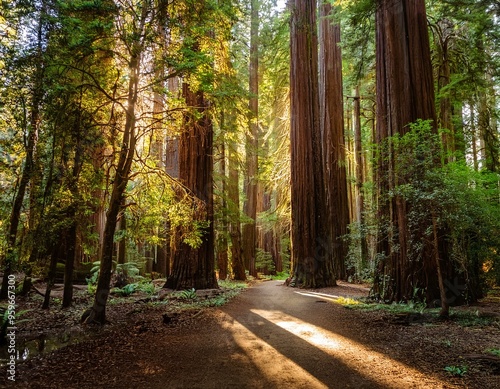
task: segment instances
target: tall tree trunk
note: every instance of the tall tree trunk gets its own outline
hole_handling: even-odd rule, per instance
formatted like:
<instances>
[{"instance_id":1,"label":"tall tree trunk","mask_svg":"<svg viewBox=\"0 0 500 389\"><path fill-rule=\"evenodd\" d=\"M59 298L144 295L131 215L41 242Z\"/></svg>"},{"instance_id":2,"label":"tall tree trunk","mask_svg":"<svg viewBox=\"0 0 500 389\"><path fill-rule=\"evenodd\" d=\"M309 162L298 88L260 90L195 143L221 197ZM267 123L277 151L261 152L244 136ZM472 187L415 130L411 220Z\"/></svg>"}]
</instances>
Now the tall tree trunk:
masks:
<instances>
[{"instance_id":1,"label":"tall tree trunk","mask_svg":"<svg viewBox=\"0 0 500 389\"><path fill-rule=\"evenodd\" d=\"M218 288L214 266L214 248L213 187L213 126L207 112L208 104L204 97L202 92L193 92L188 84L183 84L182 89L187 106L199 112L186 115L184 132L181 134L179 151L180 155L179 178L183 185L190 190L192 194L205 205L203 220L210 224L204 232L200 248L194 248L185 243L180 241L180 236L177 237L175 251L172 258L172 271L165 284L165 288L176 289L183 289L192 288L199 289Z\"/></svg>"},{"instance_id":2,"label":"tall tree trunk","mask_svg":"<svg viewBox=\"0 0 500 389\"><path fill-rule=\"evenodd\" d=\"M245 214L252 219L252 222L246 223L243 227L242 243L244 260L251 276L257 276L255 265L256 249L256 232L257 198L258 166L258 138L259 134L258 115L258 76L259 64L258 60L259 18L259 0L251 0L250 52L249 83L250 100L249 102L250 118L249 133L247 137L246 152L246 181L245 185L246 191L246 201L244 205Z\"/></svg>"},{"instance_id":3,"label":"tall tree trunk","mask_svg":"<svg viewBox=\"0 0 500 389\"><path fill-rule=\"evenodd\" d=\"M131 57L129 63L129 79L128 86L125 124L119 157L116 167L112 189L106 219L103 237L102 253L100 257L100 265L98 282L93 305L91 309L85 312L82 318L86 323L106 324L106 306L109 295L112 269L114 246L114 236L119 215L124 201L124 197L135 152L137 138L136 133L136 113L141 65L141 56L143 48L141 41L135 41L131 50ZM139 31L144 31L148 10L146 3L142 8L141 18L139 22Z\"/></svg>"},{"instance_id":4,"label":"tall tree trunk","mask_svg":"<svg viewBox=\"0 0 500 389\"><path fill-rule=\"evenodd\" d=\"M475 106L473 102L471 101L469 105L470 109L470 125L471 143L473 162L473 166L475 171L479 171L479 163L477 145L477 130L475 120Z\"/></svg>"},{"instance_id":5,"label":"tall tree trunk","mask_svg":"<svg viewBox=\"0 0 500 389\"><path fill-rule=\"evenodd\" d=\"M342 239L347 233L350 221L346 172L346 157L345 153L342 80L342 62L340 46L340 24L331 24L332 7L330 3L324 3L320 6L319 73L320 77L319 85L320 124L322 139L323 163L325 175L327 227L330 226L328 245L334 264L335 274L338 279L346 279L345 259L347 255L347 248Z\"/></svg>"},{"instance_id":6,"label":"tall tree trunk","mask_svg":"<svg viewBox=\"0 0 500 389\"><path fill-rule=\"evenodd\" d=\"M76 252L78 224L76 219L77 211L77 202L79 198L79 189L77 185L83 163L83 150L80 137L81 128L80 117L78 117L75 132L77 137L76 142L76 148L73 163L73 167L70 179L69 189L74 203L70 205L67 211L67 218L70 224L67 233L65 261L64 283L62 307L65 308L71 306L73 295L73 277L74 265L76 257Z\"/></svg>"},{"instance_id":7,"label":"tall tree trunk","mask_svg":"<svg viewBox=\"0 0 500 389\"><path fill-rule=\"evenodd\" d=\"M127 242L125 234L126 234L127 226L126 215L122 211L118 218L118 231L120 231L120 239L117 243L117 253L116 255L118 264L126 264L126 248ZM124 209L126 204L125 205L125 201L120 208Z\"/></svg>"},{"instance_id":8,"label":"tall tree trunk","mask_svg":"<svg viewBox=\"0 0 500 389\"><path fill-rule=\"evenodd\" d=\"M159 7L159 19L156 31L160 39L159 47L156 48L155 78L159 82L154 88L153 116L154 118L154 128L152 136L152 154L156 161L156 166L161 170L165 171L166 160L165 156L166 150L166 134L164 128L164 117L165 103L164 99L165 77L165 70L164 57L166 53L168 42L168 36L166 28L168 15L166 6ZM165 224L152 233L159 235L158 236L160 243L153 248L153 260L152 267L153 271L160 273L162 277L167 275L167 251L166 245L170 238Z\"/></svg>"},{"instance_id":9,"label":"tall tree trunk","mask_svg":"<svg viewBox=\"0 0 500 389\"><path fill-rule=\"evenodd\" d=\"M496 128L492 124L492 119L490 113L491 107L495 106L489 103L486 91L481 91L479 98L478 126L481 142L481 149L483 158L483 167L487 168L489 171L496 172L500 172L500 168L499 149L500 151L499 135ZM490 95L495 96L494 91Z\"/></svg>"},{"instance_id":10,"label":"tall tree trunk","mask_svg":"<svg viewBox=\"0 0 500 389\"><path fill-rule=\"evenodd\" d=\"M453 39L453 27L450 21L446 20L442 20L435 25L436 35L436 44L438 59L438 67L437 71L438 75L437 86L440 94L438 123L440 128L447 130L442 132L442 143L447 161L451 162L454 160L455 146L455 133L452 118L452 105L450 96L450 92L445 90L450 85L451 77L451 73L449 51L450 40Z\"/></svg>"},{"instance_id":11,"label":"tall tree trunk","mask_svg":"<svg viewBox=\"0 0 500 389\"><path fill-rule=\"evenodd\" d=\"M221 146L221 153L219 165L219 174L221 178L221 193L220 200L221 214L218 231L217 242L217 256L218 278L222 280L226 279L228 275L228 242L227 238L228 234L227 206L226 195L227 191L226 184L226 166L225 145L223 140ZM224 128L224 118L222 114L221 123L221 127Z\"/></svg>"},{"instance_id":12,"label":"tall tree trunk","mask_svg":"<svg viewBox=\"0 0 500 389\"><path fill-rule=\"evenodd\" d=\"M246 280L245 267L242 252L241 240L240 219L239 180L239 176L238 163L236 155L237 152L229 146L229 156L228 154L229 166L228 197L229 202L228 206L231 216L229 226L229 232L231 240L231 258L232 278L236 280Z\"/></svg>"},{"instance_id":13,"label":"tall tree trunk","mask_svg":"<svg viewBox=\"0 0 500 389\"><path fill-rule=\"evenodd\" d=\"M361 114L359 86L356 86L354 95L353 112L354 142L355 172L356 206L356 222L358 223L360 242L360 262L357 267L358 272L366 267L366 263L368 256L368 250L367 239L365 231L364 208L364 196L363 192L364 174L363 152L361 126Z\"/></svg>"},{"instance_id":14,"label":"tall tree trunk","mask_svg":"<svg viewBox=\"0 0 500 389\"><path fill-rule=\"evenodd\" d=\"M434 102L434 87L426 18L425 4L423 0L379 0L376 17L377 89L377 129L376 142L381 145L390 137L396 134L404 135L409 129L408 124L420 119L430 119L436 131L436 118ZM439 288L437 284L436 264L431 251L432 245L427 244L421 260L409 260L409 237L408 214L411 206L400 196L389 198L389 191L402 183L394 173L393 151L389 144L379 161L377 183L379 189L378 208L380 225L385 227L380 232L378 248L379 255L384 257L379 263L374 290L386 300L393 301L409 300L416 297L426 298L427 302L439 297ZM415 291L424 291L425 295L415 296ZM424 235L413 238L424 241ZM440 259L449 266L447 258Z\"/></svg>"},{"instance_id":15,"label":"tall tree trunk","mask_svg":"<svg viewBox=\"0 0 500 389\"><path fill-rule=\"evenodd\" d=\"M290 70L291 122L291 199L292 221L292 279L289 285L311 288L335 285L335 272L329 242L325 204L325 192L323 174L323 164L319 116L318 75L318 43L316 25L316 1L293 0L291 10L291 66Z\"/></svg>"},{"instance_id":16,"label":"tall tree trunk","mask_svg":"<svg viewBox=\"0 0 500 389\"><path fill-rule=\"evenodd\" d=\"M35 164L35 152L37 143L40 118L40 106L42 102L43 94L44 70L43 50L44 26L47 10L46 0L42 0L41 5L37 29L37 47L35 69L33 76L33 81L32 92L29 115L29 121L26 128L24 129L27 142L25 146L26 155L23 168L9 218L9 222L7 236L7 246L3 263L3 277L0 292L0 299L7 299L8 284L8 280L14 268L16 260L16 253L15 252L22 207L27 189L33 175Z\"/></svg>"}]
</instances>

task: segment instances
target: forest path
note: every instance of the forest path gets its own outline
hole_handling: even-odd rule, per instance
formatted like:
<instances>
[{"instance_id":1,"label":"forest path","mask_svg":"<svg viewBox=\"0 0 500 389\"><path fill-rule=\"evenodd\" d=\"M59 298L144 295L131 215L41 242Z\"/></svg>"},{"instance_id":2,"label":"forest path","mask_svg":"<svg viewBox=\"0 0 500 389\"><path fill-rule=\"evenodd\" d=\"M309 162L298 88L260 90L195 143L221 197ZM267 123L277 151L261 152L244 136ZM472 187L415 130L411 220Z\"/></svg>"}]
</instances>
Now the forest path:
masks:
<instances>
[{"instance_id":1,"label":"forest path","mask_svg":"<svg viewBox=\"0 0 500 389\"><path fill-rule=\"evenodd\" d=\"M21 380L16 387L49 388L156 388L160 389L259 388L267 389L276 388L452 388L456 387L396 360L402 354L400 340L405 336L404 332L377 330L377 325L365 322L359 312L346 309L334 302L336 295L349 295L349 291L357 292L344 286L319 292L285 287L282 281L259 282L221 308L203 311L195 320L187 324L170 327L161 324L161 312L152 320L150 329L147 322L93 341L66 347L38 362L30 361L18 373Z\"/></svg>"},{"instance_id":2,"label":"forest path","mask_svg":"<svg viewBox=\"0 0 500 389\"><path fill-rule=\"evenodd\" d=\"M181 352L184 357L178 359L189 365L178 366L185 371L197 371L194 377L191 373L172 376L170 382L172 388L329 388L440 388L452 386L431 378L365 345L370 343L370 335L362 330L362 323L353 323L352 312L333 302L338 296L285 287L282 281L268 281L250 289L222 309L219 319L220 327L215 333L207 328L205 333L197 334L198 341L189 343ZM329 289L344 295L349 294L349 288ZM390 351L390 343L385 346Z\"/></svg>"}]
</instances>

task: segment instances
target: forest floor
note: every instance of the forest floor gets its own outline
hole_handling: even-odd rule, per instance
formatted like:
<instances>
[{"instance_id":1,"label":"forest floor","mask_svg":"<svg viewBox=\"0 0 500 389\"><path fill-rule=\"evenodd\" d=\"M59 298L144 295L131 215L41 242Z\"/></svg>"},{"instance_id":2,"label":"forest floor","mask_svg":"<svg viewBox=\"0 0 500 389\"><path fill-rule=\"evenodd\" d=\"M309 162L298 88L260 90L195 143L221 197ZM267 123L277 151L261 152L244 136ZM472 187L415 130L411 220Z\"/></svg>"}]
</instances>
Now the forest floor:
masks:
<instances>
[{"instance_id":1,"label":"forest floor","mask_svg":"<svg viewBox=\"0 0 500 389\"><path fill-rule=\"evenodd\" d=\"M305 388L500 388L500 367L498 355L500 351L500 296L493 296L473 306L453 308L452 321L439 322L430 311L373 308L353 300L368 295L367 287L343 283L334 288L307 290L287 287L280 281L257 281L222 307L178 305L172 293L156 302L141 296L113 300L106 310L110 324L100 328L79 325L81 312L89 306L90 300L85 290L78 290L75 307L63 310L55 306L47 311L38 310L42 297L34 294L27 298L18 298L19 309L35 308L22 317L31 320L19 324L17 336L35 342L35 349L26 347L24 351L32 353L26 361L16 363L16 383L8 382L5 363L0 378L0 387L31 388L163 388L204 388ZM198 292L198 296L183 296L217 302L218 291Z\"/></svg>"}]
</instances>

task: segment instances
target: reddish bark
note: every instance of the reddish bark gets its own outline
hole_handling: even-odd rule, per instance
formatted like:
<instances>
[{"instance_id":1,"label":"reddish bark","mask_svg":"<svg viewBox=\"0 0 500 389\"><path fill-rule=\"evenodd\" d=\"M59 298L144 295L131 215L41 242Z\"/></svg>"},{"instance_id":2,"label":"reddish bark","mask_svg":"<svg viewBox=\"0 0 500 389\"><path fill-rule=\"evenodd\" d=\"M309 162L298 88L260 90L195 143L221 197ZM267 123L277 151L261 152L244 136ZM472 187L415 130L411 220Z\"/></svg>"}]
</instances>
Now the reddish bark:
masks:
<instances>
[{"instance_id":1,"label":"reddish bark","mask_svg":"<svg viewBox=\"0 0 500 389\"><path fill-rule=\"evenodd\" d=\"M325 173L326 203L326 213L328 220L330 238L328 248L334 264L336 278L346 279L345 259L347 255L347 246L342 239L348 232L348 226L350 222L346 172L346 162L344 132L343 102L342 61L340 45L340 24L332 24L330 17L332 10L331 4L325 3L320 6L320 36L319 45L320 49L319 68L320 79L319 84L320 112L320 122Z\"/></svg>"},{"instance_id":2,"label":"reddish bark","mask_svg":"<svg viewBox=\"0 0 500 389\"><path fill-rule=\"evenodd\" d=\"M318 42L316 26L316 1L307 2L300 0L294 0L292 4L291 27L291 66L290 70L291 122L291 198L292 220L292 280L290 284L305 287L321 287L335 285L335 275L330 255L326 212L325 207L325 192L323 174L323 164L319 118L318 75Z\"/></svg>"},{"instance_id":3,"label":"reddish bark","mask_svg":"<svg viewBox=\"0 0 500 389\"><path fill-rule=\"evenodd\" d=\"M214 266L214 246L213 189L213 126L207 112L209 105L202 92L193 92L187 83L182 85L182 93L187 105L191 109L196 109L198 115L187 113L185 119L185 129L180 138L179 155L179 179L188 190L199 200L203 203L204 209L200 214L209 225L204 232L200 248L194 248L180 241L179 233L176 237L176 243L172 257L172 271L165 284L165 288L178 289L185 289L190 288L201 289L218 288Z\"/></svg>"}]
</instances>

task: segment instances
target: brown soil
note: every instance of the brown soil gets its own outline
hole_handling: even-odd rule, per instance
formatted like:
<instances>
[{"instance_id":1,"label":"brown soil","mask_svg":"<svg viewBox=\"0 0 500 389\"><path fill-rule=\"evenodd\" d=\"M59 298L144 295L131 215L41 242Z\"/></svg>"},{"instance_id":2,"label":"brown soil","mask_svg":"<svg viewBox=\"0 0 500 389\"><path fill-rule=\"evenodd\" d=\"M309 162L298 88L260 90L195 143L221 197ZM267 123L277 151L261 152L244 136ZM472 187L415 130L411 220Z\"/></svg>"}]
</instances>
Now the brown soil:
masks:
<instances>
[{"instance_id":1,"label":"brown soil","mask_svg":"<svg viewBox=\"0 0 500 389\"><path fill-rule=\"evenodd\" d=\"M80 342L17 364L16 382L12 385L2 374L0 386L22 388L204 388L482 388L500 388L500 367L497 360L488 357L487 349L500 349L500 321L466 327L456 321L438 322L425 315L396 315L383 311L366 311L347 309L338 303L337 297L359 297L367 295L367 289L360 286L345 284L332 288L311 291L285 287L282 281L257 282L223 307L169 313L166 325L163 319L169 305L152 305L142 302L108 306L108 314L111 324L99 329L81 327L77 322L82 307L66 310L54 308L40 316L39 311L31 313L37 319L25 324L30 333L57 331L72 328L82 336ZM486 302L479 305L462 309L481 314L499 315L499 303ZM443 369L448 366L467 366L467 373L462 377L453 376ZM19 305L30 305L22 300Z\"/></svg>"}]
</instances>

